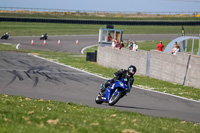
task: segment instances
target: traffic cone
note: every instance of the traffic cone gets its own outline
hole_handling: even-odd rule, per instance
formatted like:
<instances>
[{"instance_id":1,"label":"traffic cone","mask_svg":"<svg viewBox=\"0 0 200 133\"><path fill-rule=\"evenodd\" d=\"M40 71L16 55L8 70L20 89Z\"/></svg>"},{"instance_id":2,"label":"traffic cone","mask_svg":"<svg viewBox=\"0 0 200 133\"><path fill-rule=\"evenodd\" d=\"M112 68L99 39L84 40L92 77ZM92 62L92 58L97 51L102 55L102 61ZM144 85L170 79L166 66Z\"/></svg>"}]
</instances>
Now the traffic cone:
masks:
<instances>
[{"instance_id":1,"label":"traffic cone","mask_svg":"<svg viewBox=\"0 0 200 133\"><path fill-rule=\"evenodd\" d=\"M45 39L43 44L46 45L46 41Z\"/></svg>"},{"instance_id":2,"label":"traffic cone","mask_svg":"<svg viewBox=\"0 0 200 133\"><path fill-rule=\"evenodd\" d=\"M61 42L59 41L61 40L58 40L58 44L59 46Z\"/></svg>"},{"instance_id":3,"label":"traffic cone","mask_svg":"<svg viewBox=\"0 0 200 133\"><path fill-rule=\"evenodd\" d=\"M78 45L78 40L76 40L76 45Z\"/></svg>"},{"instance_id":4,"label":"traffic cone","mask_svg":"<svg viewBox=\"0 0 200 133\"><path fill-rule=\"evenodd\" d=\"M35 44L34 43L32 39L31 41L31 45Z\"/></svg>"}]
</instances>

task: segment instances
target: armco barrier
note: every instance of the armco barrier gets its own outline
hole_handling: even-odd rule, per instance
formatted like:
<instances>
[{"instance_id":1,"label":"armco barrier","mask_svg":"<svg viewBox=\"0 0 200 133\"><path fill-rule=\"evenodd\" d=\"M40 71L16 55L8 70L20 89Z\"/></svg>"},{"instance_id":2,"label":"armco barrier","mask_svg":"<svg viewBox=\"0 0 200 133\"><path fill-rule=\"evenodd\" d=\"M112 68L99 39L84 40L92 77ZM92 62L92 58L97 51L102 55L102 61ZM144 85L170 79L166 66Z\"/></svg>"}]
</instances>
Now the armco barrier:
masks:
<instances>
[{"instance_id":1,"label":"armco barrier","mask_svg":"<svg viewBox=\"0 0 200 133\"><path fill-rule=\"evenodd\" d=\"M125 48L120 50L111 48L112 47L98 47L97 58L97 63L104 66L119 69L126 69L130 65L135 65L137 68L137 72L136 74L140 75L144 75L148 76L161 80L184 85L191 86L198 88L200 88L200 57L198 56L192 56L188 54L184 53L177 53L177 55L173 55L168 53L161 52L156 50L152 50L149 52L141 50L135 51L131 51Z\"/></svg>"}]
</instances>

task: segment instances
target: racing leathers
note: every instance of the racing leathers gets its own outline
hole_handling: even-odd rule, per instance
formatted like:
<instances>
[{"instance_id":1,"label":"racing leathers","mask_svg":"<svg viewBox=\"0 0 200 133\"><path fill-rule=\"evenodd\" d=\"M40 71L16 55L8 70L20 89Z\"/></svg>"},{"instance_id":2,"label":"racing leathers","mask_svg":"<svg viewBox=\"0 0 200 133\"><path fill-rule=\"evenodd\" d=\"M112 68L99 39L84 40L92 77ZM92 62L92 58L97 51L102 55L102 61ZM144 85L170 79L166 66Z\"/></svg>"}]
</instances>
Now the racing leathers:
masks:
<instances>
[{"instance_id":1,"label":"racing leathers","mask_svg":"<svg viewBox=\"0 0 200 133\"><path fill-rule=\"evenodd\" d=\"M133 75L128 73L128 70L122 69L113 74L114 76L114 78L107 81L104 86L101 90L102 95L103 94L108 86L113 83L113 82L122 79L120 78L124 78L125 81L128 87L127 90L129 93L131 89L134 82L134 78Z\"/></svg>"}]
</instances>

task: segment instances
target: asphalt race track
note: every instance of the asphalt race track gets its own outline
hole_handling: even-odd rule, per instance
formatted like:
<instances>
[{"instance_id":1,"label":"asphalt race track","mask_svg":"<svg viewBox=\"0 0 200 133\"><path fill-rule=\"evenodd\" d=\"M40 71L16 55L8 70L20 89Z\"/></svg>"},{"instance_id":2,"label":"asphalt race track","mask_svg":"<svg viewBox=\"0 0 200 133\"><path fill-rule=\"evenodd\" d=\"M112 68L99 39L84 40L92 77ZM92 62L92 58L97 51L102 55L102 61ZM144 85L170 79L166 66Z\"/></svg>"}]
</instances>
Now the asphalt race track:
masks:
<instances>
[{"instance_id":1,"label":"asphalt race track","mask_svg":"<svg viewBox=\"0 0 200 133\"><path fill-rule=\"evenodd\" d=\"M107 80L63 65L61 65L29 55L26 53L6 52L2 51L0 53L0 93L5 94L17 95L29 97L34 98L40 98L50 100L56 100L68 102L74 102L87 105L96 107L109 108L114 108L107 105L108 104L97 105L94 100L96 96L99 91L99 87L101 83L103 83ZM162 94L135 88L133 88L130 94L119 101L114 107L121 110L137 112L153 116L164 117L178 118L182 120L194 122L200 122L200 102L191 101L175 97L168 95ZM18 48L38 49L42 49L60 51L64 51L72 53L80 53L81 49L85 47L90 45L97 44L98 35L91 35L89 36L78 36L79 40L79 44L77 46L75 43L77 36L54 36L48 39L48 43L45 45L39 44L40 40L35 37L37 41L35 45L31 46L29 41L34 37L17 37L9 38L9 40L1 40L0 43L4 42L8 43L21 44ZM55 47L53 41L57 42L58 38L61 40L61 45L55 44ZM147 36L146 39L151 40ZM161 37L156 40L162 39ZM62 42L66 37L66 40ZM139 40L138 38L133 40ZM26 44L27 41L30 44ZM62 47L60 50L60 45Z\"/></svg>"},{"instance_id":2,"label":"asphalt race track","mask_svg":"<svg viewBox=\"0 0 200 133\"><path fill-rule=\"evenodd\" d=\"M92 46L90 45L98 44L98 35L67 35L65 36L49 36L46 42L46 45L44 45L44 41L42 40L40 40L40 36L22 37L12 37L12 36L7 40L0 40L0 43L11 43L16 44L20 43L19 49L28 49L43 50L47 50L60 51L72 53L80 54L82 49L87 46ZM171 40L175 38L181 36L176 34L172 35L161 34L143 35L135 35L137 34L132 35L128 34L129 35L123 35L123 38L126 42L128 39L137 41L142 40ZM59 46L58 44L58 40L60 40L61 44ZM31 41L33 40L33 45L31 45ZM78 40L78 44L76 44L76 40Z\"/></svg>"}]
</instances>

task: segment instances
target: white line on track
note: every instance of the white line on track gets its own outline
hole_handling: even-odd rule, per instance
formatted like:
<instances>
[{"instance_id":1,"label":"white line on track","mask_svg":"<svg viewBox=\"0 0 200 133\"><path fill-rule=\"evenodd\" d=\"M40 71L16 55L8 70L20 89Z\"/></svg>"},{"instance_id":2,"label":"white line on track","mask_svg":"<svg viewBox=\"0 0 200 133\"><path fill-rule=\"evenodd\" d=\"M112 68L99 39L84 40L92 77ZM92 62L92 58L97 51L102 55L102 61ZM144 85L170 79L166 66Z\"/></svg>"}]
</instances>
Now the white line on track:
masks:
<instances>
[{"instance_id":1,"label":"white line on track","mask_svg":"<svg viewBox=\"0 0 200 133\"><path fill-rule=\"evenodd\" d=\"M14 45L11 43L3 43L1 44L8 45Z\"/></svg>"},{"instance_id":2,"label":"white line on track","mask_svg":"<svg viewBox=\"0 0 200 133\"><path fill-rule=\"evenodd\" d=\"M32 56L45 60L59 65L74 69L88 74L98 77L103 79L107 80L109 79L95 74L79 69L68 65L67 65L52 61L53 60L49 60L42 57L40 57L36 55L32 55ZM200 101L186 98L185 97L177 96L175 95L162 92L152 90L148 90L143 88L139 88L135 86L132 86L135 88L146 91L157 93L166 95L182 99L186 100L200 103Z\"/></svg>"},{"instance_id":3,"label":"white line on track","mask_svg":"<svg viewBox=\"0 0 200 133\"><path fill-rule=\"evenodd\" d=\"M183 97L171 94L158 91L152 90L148 90L143 88L139 88L135 86L134 85L135 88L143 90L152 92L161 94L171 96L182 99L191 101L200 103L200 101L196 100L190 99Z\"/></svg>"},{"instance_id":4,"label":"white line on track","mask_svg":"<svg viewBox=\"0 0 200 133\"><path fill-rule=\"evenodd\" d=\"M19 49L20 43L18 43L16 47L16 49Z\"/></svg>"},{"instance_id":5,"label":"white line on track","mask_svg":"<svg viewBox=\"0 0 200 133\"><path fill-rule=\"evenodd\" d=\"M59 65L70 68L75 70L80 71L84 73L86 73L100 78L108 80L109 79L95 74L79 69L68 65L66 65L61 63L55 62L51 60L49 60L45 58L35 55L32 55L32 56L45 60Z\"/></svg>"},{"instance_id":6,"label":"white line on track","mask_svg":"<svg viewBox=\"0 0 200 133\"><path fill-rule=\"evenodd\" d=\"M93 45L85 47L81 50L81 54L83 54L85 49L96 46L98 46L98 44L94 44L96 45Z\"/></svg>"}]
</instances>

